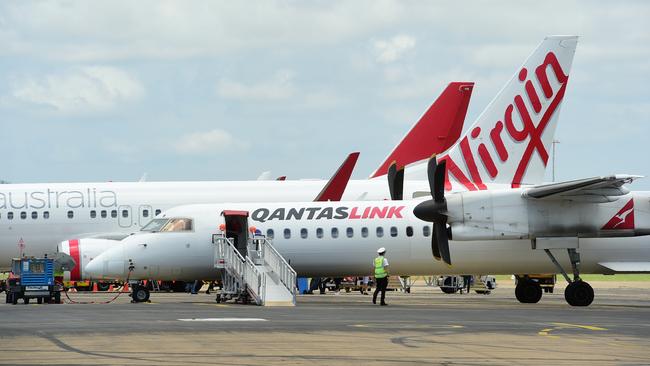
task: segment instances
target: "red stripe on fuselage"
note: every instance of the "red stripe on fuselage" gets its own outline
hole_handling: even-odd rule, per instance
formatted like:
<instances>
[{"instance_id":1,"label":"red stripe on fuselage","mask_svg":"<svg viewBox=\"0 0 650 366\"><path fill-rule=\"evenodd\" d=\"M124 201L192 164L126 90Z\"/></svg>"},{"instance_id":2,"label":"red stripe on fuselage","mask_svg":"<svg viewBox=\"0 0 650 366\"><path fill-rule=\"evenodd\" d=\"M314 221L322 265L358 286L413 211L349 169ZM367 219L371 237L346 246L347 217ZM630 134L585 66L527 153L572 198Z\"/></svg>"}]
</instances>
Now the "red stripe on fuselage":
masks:
<instances>
[{"instance_id":1,"label":"red stripe on fuselage","mask_svg":"<svg viewBox=\"0 0 650 366\"><path fill-rule=\"evenodd\" d=\"M76 264L72 270L70 276L70 281L80 281L81 279L80 273L81 265L80 255L79 248L79 242L78 238L73 240L69 240L69 254L74 260Z\"/></svg>"}]
</instances>

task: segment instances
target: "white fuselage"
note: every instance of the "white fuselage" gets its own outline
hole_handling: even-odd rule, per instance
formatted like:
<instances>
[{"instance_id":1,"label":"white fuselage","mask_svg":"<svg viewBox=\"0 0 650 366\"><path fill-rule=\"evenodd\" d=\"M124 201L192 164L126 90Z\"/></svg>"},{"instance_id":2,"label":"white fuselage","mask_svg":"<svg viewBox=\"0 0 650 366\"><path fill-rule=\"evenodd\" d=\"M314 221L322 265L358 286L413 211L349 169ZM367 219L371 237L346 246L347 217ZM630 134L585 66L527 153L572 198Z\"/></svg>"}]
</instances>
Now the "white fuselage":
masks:
<instances>
[{"instance_id":1,"label":"white fuselage","mask_svg":"<svg viewBox=\"0 0 650 366\"><path fill-rule=\"evenodd\" d=\"M300 276L327 276L366 275L370 273L377 248L386 247L392 273L404 275L487 273L497 274L528 273L554 273L558 271L542 249L533 249L531 239L452 241L450 247L453 266L449 266L431 257L431 224L420 220L413 215L413 208L419 201L408 201L381 201L326 203L276 203L196 205L175 208L160 216L170 218L191 218L194 222L192 232L143 232L127 237L116 247L100 255L85 268L96 277L122 278L126 276L129 258L135 267L131 278L149 278L179 280L215 278L218 274L214 267L214 247L210 239L224 219L220 212L226 210L241 210L250 212L248 223L268 236L273 236L273 244ZM637 237L579 238L580 268L583 273L612 273L600 263L617 262L650 262L650 240L646 235ZM554 249L554 254L567 271L571 268L566 249ZM648 192L639 197L639 208L647 212ZM617 210L606 203L598 206L606 213Z\"/></svg>"},{"instance_id":2,"label":"white fuselage","mask_svg":"<svg viewBox=\"0 0 650 366\"><path fill-rule=\"evenodd\" d=\"M136 232L157 214L176 206L200 203L286 201L306 201L314 199L327 182L323 180L306 181L238 181L216 182L164 182L102 183L12 184L0 184L0 268L8 267L12 258L21 254L35 256L56 252L58 242L85 237L109 237L116 234ZM384 199L390 197L385 179L353 180L349 182L344 197L349 200L362 199ZM419 181L408 181L405 185L407 197L416 191L427 191L428 183Z\"/></svg>"}]
</instances>

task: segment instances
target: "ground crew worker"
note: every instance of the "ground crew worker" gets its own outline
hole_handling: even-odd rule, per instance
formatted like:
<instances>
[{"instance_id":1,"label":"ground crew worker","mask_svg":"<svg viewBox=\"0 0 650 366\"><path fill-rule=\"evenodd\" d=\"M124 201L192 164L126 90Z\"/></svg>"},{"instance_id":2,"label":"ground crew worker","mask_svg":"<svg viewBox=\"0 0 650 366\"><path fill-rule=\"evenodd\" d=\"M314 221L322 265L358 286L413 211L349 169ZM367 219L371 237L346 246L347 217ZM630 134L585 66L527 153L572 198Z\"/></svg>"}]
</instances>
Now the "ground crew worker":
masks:
<instances>
[{"instance_id":1,"label":"ground crew worker","mask_svg":"<svg viewBox=\"0 0 650 366\"><path fill-rule=\"evenodd\" d=\"M386 289L388 285L388 278L389 274L388 269L389 264L387 259L385 256L386 249L384 247L377 249L378 257L375 258L373 262L374 268L374 274L376 282L376 288L373 294L373 304L376 304L376 301L378 293L381 292L381 296L380 303L381 306L386 306L385 297Z\"/></svg>"}]
</instances>

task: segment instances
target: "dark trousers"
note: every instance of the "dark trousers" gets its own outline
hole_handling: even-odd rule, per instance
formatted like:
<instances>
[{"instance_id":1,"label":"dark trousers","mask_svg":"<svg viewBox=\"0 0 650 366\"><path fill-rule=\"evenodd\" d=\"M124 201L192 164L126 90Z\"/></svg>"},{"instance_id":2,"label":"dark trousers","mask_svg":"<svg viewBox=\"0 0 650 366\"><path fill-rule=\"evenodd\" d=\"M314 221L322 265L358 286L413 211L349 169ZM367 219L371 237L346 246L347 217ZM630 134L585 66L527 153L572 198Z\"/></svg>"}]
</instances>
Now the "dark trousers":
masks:
<instances>
[{"instance_id":1,"label":"dark trousers","mask_svg":"<svg viewBox=\"0 0 650 366\"><path fill-rule=\"evenodd\" d=\"M383 277L385 278L376 278L376 288L373 294L373 303L377 301L376 300L378 292L381 292L381 304L385 304L385 297L386 291L388 284L388 277Z\"/></svg>"}]
</instances>

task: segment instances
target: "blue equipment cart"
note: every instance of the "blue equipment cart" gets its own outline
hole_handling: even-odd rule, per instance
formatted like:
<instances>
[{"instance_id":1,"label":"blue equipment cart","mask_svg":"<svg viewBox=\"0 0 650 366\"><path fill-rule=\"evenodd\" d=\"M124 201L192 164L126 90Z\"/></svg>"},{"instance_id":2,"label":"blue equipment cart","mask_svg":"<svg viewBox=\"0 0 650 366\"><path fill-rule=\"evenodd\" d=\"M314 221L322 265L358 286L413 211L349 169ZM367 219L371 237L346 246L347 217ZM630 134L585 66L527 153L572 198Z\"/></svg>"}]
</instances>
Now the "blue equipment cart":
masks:
<instances>
[{"instance_id":1,"label":"blue equipment cart","mask_svg":"<svg viewBox=\"0 0 650 366\"><path fill-rule=\"evenodd\" d=\"M19 299L23 299L24 303L28 304L31 299L36 299L39 304L52 302L60 304L62 287L60 284L55 283L54 276L55 263L53 258L43 258L26 257L12 259L12 271L10 277L7 281L6 298L7 303L17 304Z\"/></svg>"}]
</instances>

